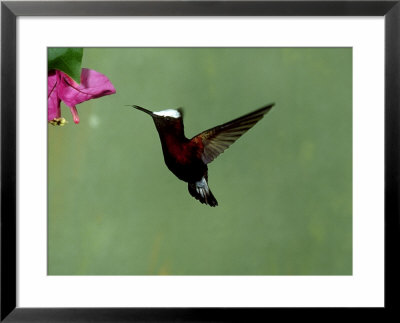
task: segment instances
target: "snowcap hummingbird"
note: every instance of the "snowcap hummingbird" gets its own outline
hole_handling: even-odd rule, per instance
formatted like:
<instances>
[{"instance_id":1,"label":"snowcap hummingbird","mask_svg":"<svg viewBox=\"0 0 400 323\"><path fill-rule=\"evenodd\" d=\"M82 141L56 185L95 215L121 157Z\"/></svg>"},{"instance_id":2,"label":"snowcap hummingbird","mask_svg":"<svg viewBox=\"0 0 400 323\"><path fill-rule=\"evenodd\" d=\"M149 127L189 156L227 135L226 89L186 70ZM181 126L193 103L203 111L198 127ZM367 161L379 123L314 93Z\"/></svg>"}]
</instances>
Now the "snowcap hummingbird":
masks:
<instances>
[{"instance_id":1,"label":"snowcap hummingbird","mask_svg":"<svg viewBox=\"0 0 400 323\"><path fill-rule=\"evenodd\" d=\"M170 171L181 180L188 183L188 189L190 194L202 203L215 207L218 203L208 186L208 164L210 163L241 136L258 122L275 105L272 103L236 119L204 131L190 139L186 138L184 133L183 116L183 110L180 108L176 110L171 109L155 112L150 111L134 104L132 107L142 111L151 116L154 122L160 138L165 162Z\"/></svg>"}]
</instances>

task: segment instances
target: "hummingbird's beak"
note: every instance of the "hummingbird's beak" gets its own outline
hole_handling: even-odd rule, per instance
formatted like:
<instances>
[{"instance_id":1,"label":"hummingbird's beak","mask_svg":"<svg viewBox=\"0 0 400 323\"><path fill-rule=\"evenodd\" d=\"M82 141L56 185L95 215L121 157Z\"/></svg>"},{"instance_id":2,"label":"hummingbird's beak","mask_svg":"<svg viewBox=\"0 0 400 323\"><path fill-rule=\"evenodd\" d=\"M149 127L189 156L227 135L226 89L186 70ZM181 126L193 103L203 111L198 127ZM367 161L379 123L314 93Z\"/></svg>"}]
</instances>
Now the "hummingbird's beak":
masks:
<instances>
[{"instance_id":1,"label":"hummingbird's beak","mask_svg":"<svg viewBox=\"0 0 400 323\"><path fill-rule=\"evenodd\" d=\"M153 112L141 107L136 105L132 105L133 108L140 110L146 113L147 114L148 114L153 117L154 116Z\"/></svg>"}]
</instances>

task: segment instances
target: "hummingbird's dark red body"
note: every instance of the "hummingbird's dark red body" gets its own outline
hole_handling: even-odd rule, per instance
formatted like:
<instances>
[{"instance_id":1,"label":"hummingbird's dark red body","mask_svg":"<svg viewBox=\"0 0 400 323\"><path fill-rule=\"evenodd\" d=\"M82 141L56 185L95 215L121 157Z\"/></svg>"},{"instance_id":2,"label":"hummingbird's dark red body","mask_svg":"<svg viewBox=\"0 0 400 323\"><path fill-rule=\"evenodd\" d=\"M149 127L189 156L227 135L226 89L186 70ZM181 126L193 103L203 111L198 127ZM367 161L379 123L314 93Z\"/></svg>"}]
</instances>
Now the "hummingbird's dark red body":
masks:
<instances>
[{"instance_id":1,"label":"hummingbird's dark red body","mask_svg":"<svg viewBox=\"0 0 400 323\"><path fill-rule=\"evenodd\" d=\"M182 109L174 110L173 109L156 112L152 112L136 105L132 106L152 116L160 138L165 162L170 171L183 181L188 182L188 189L190 194L201 202L216 207L218 203L208 186L208 169L207 165L226 149L242 135L253 126L272 108L274 104L269 105L231 121L205 131L189 139L184 136L183 113Z\"/></svg>"}]
</instances>

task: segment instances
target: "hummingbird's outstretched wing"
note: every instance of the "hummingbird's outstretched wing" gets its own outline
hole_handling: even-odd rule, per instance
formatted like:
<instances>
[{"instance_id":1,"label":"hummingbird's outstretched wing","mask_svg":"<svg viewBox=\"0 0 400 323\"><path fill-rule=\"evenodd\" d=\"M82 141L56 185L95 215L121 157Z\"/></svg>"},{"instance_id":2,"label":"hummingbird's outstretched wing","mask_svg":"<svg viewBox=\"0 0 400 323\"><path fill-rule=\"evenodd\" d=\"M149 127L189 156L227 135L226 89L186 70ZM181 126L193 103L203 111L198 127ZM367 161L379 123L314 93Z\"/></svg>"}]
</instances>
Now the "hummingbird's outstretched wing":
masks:
<instances>
[{"instance_id":1,"label":"hummingbird's outstretched wing","mask_svg":"<svg viewBox=\"0 0 400 323\"><path fill-rule=\"evenodd\" d=\"M223 152L242 135L259 121L275 104L271 104L231 121L207 130L190 139L196 141L201 140L203 144L203 148L202 159L204 163L208 164Z\"/></svg>"}]
</instances>

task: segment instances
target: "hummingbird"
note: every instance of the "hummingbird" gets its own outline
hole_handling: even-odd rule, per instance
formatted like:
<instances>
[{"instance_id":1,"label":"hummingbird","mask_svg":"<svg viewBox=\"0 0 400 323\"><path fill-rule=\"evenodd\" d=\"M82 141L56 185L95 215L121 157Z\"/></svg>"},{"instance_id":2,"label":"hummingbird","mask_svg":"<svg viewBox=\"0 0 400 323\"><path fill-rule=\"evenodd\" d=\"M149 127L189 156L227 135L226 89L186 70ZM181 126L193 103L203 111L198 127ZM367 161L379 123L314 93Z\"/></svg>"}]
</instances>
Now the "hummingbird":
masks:
<instances>
[{"instance_id":1,"label":"hummingbird","mask_svg":"<svg viewBox=\"0 0 400 323\"><path fill-rule=\"evenodd\" d=\"M209 129L202 132L190 139L186 138L184 133L183 114L183 108L162 110L163 111L153 112L137 105L132 105L132 107L144 112L152 117L160 138L165 163L169 170L181 180L188 183L188 190L191 195L202 203L214 207L219 204L208 186L208 164L210 163L247 131L255 125L275 105L272 103L233 120Z\"/></svg>"}]
</instances>

